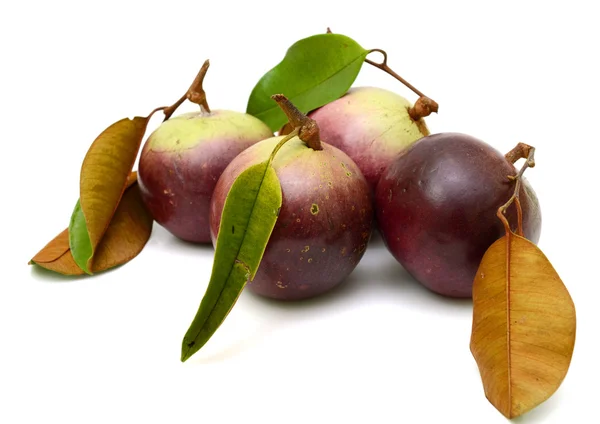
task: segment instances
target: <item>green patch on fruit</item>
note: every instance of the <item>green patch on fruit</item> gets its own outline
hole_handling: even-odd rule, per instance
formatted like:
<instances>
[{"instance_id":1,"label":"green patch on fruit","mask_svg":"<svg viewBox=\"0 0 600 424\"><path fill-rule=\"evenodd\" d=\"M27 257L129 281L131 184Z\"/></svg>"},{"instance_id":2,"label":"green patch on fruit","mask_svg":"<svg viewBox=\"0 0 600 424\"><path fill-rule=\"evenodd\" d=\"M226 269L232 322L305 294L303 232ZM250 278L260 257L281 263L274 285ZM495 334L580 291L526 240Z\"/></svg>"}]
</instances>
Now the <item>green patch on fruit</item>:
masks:
<instances>
[{"instance_id":1,"label":"green patch on fruit","mask_svg":"<svg viewBox=\"0 0 600 424\"><path fill-rule=\"evenodd\" d=\"M185 361L201 348L210 338L222 323L236 302L245 285L254 278L277 219L279 209L282 204L282 195L279 181L270 159L252 166L241 173L233 184L226 199L221 218L221 227L232 231L219 231L210 281L197 313L183 340L182 347L181 360Z\"/></svg>"},{"instance_id":2,"label":"green patch on fruit","mask_svg":"<svg viewBox=\"0 0 600 424\"><path fill-rule=\"evenodd\" d=\"M160 125L148 138L148 148L156 152L181 152L195 147L202 144L231 140L232 145L237 141L243 144L247 140L260 140L271 137L273 135L265 124L254 117L244 113L226 110L216 110L209 113L198 111L185 113L171 118Z\"/></svg>"},{"instance_id":3,"label":"green patch on fruit","mask_svg":"<svg viewBox=\"0 0 600 424\"><path fill-rule=\"evenodd\" d=\"M275 132L287 122L284 112L272 102L271 96L277 93L284 93L302 113L306 113L341 97L347 92L356 78L369 51L360 46L356 41L344 35L331 33L312 36L298 41L289 48L283 60L262 77L252 91L247 106L247 113L256 117L264 122Z\"/></svg>"}]
</instances>

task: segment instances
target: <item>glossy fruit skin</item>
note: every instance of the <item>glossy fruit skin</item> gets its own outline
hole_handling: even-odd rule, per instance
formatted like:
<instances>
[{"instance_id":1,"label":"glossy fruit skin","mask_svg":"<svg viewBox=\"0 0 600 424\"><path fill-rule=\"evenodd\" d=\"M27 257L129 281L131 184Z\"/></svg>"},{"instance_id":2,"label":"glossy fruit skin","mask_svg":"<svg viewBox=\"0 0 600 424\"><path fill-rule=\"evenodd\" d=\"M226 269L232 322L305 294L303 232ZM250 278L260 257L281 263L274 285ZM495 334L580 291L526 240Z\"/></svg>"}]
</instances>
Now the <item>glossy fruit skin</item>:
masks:
<instances>
[{"instance_id":1,"label":"glossy fruit skin","mask_svg":"<svg viewBox=\"0 0 600 424\"><path fill-rule=\"evenodd\" d=\"M271 130L261 121L249 115L233 111L217 110L210 113L202 112L192 112L173 117L161 124L150 136L144 145L140 156L138 178L143 201L156 221L174 235L183 240L196 243L210 243L209 214L210 199L217 181L223 171L233 158L246 148L259 141L273 136Z\"/></svg>"},{"instance_id":2,"label":"glossy fruit skin","mask_svg":"<svg viewBox=\"0 0 600 424\"><path fill-rule=\"evenodd\" d=\"M358 168L347 155L334 147L323 143L323 150L315 151L307 146L296 136L287 142L275 156L273 166L280 181L283 199L280 213L254 280L247 285L248 289L263 296L283 300L298 300L317 296L340 284L354 269L364 254L371 235L374 218L372 194L366 181ZM217 236L224 202L231 186L239 174L252 165L267 159L275 146L283 137L273 137L250 147L233 160L223 173L215 188L210 211L211 233L214 245Z\"/></svg>"},{"instance_id":3,"label":"glossy fruit skin","mask_svg":"<svg viewBox=\"0 0 600 424\"><path fill-rule=\"evenodd\" d=\"M346 95L308 114L319 124L322 140L338 148L348 154L358 166L374 191L382 173L396 155L422 137L430 133L423 119L415 122L407 112L413 106L408 100L397 94L384 89L373 87L356 87L350 89Z\"/></svg>"},{"instance_id":4,"label":"glossy fruit skin","mask_svg":"<svg viewBox=\"0 0 600 424\"><path fill-rule=\"evenodd\" d=\"M506 176L518 174L516 168L499 152L486 143L469 135L457 133L442 133L424 137L396 158L384 172L376 190L376 206L378 227L386 245L392 254L416 280L433 291L450 297L471 297L473 280L480 262L487 248L496 240L505 234L504 226L496 215L497 209L506 202L514 192L514 184ZM520 197L523 213L523 228L525 237L535 243L539 241L541 230L541 212L537 197L527 180L523 178ZM515 207L511 207L507 212L507 218L516 232L517 219Z\"/></svg>"}]
</instances>

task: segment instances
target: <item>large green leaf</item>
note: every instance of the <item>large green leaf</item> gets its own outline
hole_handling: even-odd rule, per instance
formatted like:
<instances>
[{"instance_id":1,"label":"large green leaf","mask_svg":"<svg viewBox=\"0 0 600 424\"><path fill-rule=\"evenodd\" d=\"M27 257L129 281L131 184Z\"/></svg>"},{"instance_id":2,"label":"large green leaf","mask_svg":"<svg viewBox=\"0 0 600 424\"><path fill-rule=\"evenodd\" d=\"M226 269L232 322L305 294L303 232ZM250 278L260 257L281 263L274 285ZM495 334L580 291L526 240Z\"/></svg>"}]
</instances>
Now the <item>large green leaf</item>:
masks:
<instances>
[{"instance_id":1,"label":"large green leaf","mask_svg":"<svg viewBox=\"0 0 600 424\"><path fill-rule=\"evenodd\" d=\"M235 303L246 283L254 278L277 219L278 212L282 203L282 195L279 181L270 160L251 166L239 175L231 187L223 208L219 233L217 239L212 274L205 294L195 317L183 340L182 347L181 360L185 361L201 348L215 332L224 320Z\"/></svg>"},{"instance_id":2,"label":"large green leaf","mask_svg":"<svg viewBox=\"0 0 600 424\"><path fill-rule=\"evenodd\" d=\"M344 35L327 33L313 36L298 41L289 48L283 60L261 78L251 93L246 112L264 121L274 132L287 122L285 114L271 99L272 95L282 93L302 112L306 113L339 98L346 93L356 78L368 52L352 39Z\"/></svg>"}]
</instances>

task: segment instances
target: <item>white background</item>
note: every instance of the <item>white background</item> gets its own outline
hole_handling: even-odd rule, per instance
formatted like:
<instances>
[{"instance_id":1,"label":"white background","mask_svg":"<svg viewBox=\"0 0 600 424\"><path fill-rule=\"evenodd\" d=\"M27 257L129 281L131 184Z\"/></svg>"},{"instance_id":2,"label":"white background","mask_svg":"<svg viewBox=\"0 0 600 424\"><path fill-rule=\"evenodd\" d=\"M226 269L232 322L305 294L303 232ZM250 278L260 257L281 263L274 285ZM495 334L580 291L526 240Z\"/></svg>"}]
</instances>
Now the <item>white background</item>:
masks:
<instances>
[{"instance_id":1,"label":"white background","mask_svg":"<svg viewBox=\"0 0 600 424\"><path fill-rule=\"evenodd\" d=\"M440 104L439 114L427 119L431 132L460 131L482 138L505 153L520 140L536 146L537 167L526 172L540 199L543 212L542 247L567 286L577 306L577 340L571 367L562 385L552 398L516 422L525 423L600 422L598 407L599 356L598 197L599 111L598 21L593 2L433 2L277 2L173 1L153 2L73 1L3 1L0 7L0 224L2 240L0 263L0 413L1 423L221 423L228 422L301 423L365 422L382 423L502 423L506 421L485 398L476 364L469 350L472 304L434 295L411 280L376 239L346 285L316 300L291 304L268 301L246 292L210 343L185 364L179 362L181 340L204 293L211 269L212 249L180 242L157 225L144 252L123 267L94 277L69 280L29 267L26 262L67 224L77 197L80 164L91 142L106 126L126 116L145 115L156 106L171 104L185 91L205 58L212 61L205 85L211 107L244 111L252 87L265 72L281 60L287 48L296 40L331 29L355 38L363 47L387 49L391 67ZM365 64L355 84L389 88L415 101L415 96L388 75ZM179 112L196 109L188 103ZM154 118L150 131L161 121Z\"/></svg>"}]
</instances>

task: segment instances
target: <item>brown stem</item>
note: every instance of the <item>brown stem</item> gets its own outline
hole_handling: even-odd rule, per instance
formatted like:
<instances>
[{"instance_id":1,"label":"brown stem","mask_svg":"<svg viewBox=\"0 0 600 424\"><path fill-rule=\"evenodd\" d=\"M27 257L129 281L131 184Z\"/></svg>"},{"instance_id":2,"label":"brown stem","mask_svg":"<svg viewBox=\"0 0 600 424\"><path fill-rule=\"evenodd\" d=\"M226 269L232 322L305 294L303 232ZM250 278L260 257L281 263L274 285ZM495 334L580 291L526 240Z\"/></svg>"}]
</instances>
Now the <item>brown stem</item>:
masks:
<instances>
[{"instance_id":1,"label":"brown stem","mask_svg":"<svg viewBox=\"0 0 600 424\"><path fill-rule=\"evenodd\" d=\"M497 215L504 224L506 233L509 234L510 228L508 221L504 215L509 206L514 202L517 212L518 228L517 226L518 235L523 236L522 215L522 209L519 198L519 193L521 186L522 177L527 168L535 167L535 161L534 157L535 149L534 147L520 142L518 145L505 155L506 159L513 163L522 157L527 159L519 171L516 176L508 176L509 180L515 181L515 188L513 194L506 203L499 208L497 212Z\"/></svg>"},{"instance_id":2,"label":"brown stem","mask_svg":"<svg viewBox=\"0 0 600 424\"><path fill-rule=\"evenodd\" d=\"M206 60L191 85L183 96L172 105L163 109L165 117L164 121L168 120L182 103L187 99L188 100L199 105L202 111L210 113L210 109L208 105L205 92L203 88L203 82L210 64L208 59Z\"/></svg>"},{"instance_id":3,"label":"brown stem","mask_svg":"<svg viewBox=\"0 0 600 424\"><path fill-rule=\"evenodd\" d=\"M437 113L439 108L438 103L429 98L390 68L387 64L387 53L381 49L371 49L368 53L377 52L383 54L383 61L380 63L365 58L365 62L384 71L398 80L419 96L419 98L413 107L409 109L409 114L413 120L417 121L422 118L428 116L433 112Z\"/></svg>"},{"instance_id":4,"label":"brown stem","mask_svg":"<svg viewBox=\"0 0 600 424\"><path fill-rule=\"evenodd\" d=\"M276 94L271 97L285 113L292 127L298 128L298 137L311 148L314 150L322 150L323 148L320 139L320 133L319 128L316 122L301 112L282 94Z\"/></svg>"},{"instance_id":5,"label":"brown stem","mask_svg":"<svg viewBox=\"0 0 600 424\"><path fill-rule=\"evenodd\" d=\"M527 158L529 161L531 150L535 150L535 148L527 144L519 142L515 147L505 154L506 159L513 164L518 160L522 158ZM531 153L531 159L532 163L529 164L529 167L534 167L535 163L533 159L533 155Z\"/></svg>"}]
</instances>

